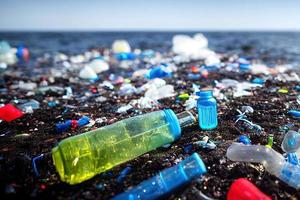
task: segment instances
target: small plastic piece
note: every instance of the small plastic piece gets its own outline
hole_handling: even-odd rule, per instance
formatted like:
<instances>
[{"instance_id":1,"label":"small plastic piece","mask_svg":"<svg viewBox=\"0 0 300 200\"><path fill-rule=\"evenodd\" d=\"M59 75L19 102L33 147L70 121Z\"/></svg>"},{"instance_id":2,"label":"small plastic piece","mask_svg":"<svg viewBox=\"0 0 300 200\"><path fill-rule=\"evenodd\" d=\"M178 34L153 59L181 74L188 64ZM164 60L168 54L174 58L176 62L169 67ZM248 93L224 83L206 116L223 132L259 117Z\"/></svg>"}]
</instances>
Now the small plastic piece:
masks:
<instances>
[{"instance_id":1,"label":"small plastic piece","mask_svg":"<svg viewBox=\"0 0 300 200\"><path fill-rule=\"evenodd\" d=\"M132 170L133 169L129 166L127 167L121 171L119 176L117 178L117 182L120 183L123 181L127 174L129 174Z\"/></svg>"},{"instance_id":2,"label":"small plastic piece","mask_svg":"<svg viewBox=\"0 0 300 200\"><path fill-rule=\"evenodd\" d=\"M206 169L205 165L198 154L194 153L189 157L182 161L178 164L170 168L166 169L162 171L157 175L141 183L137 186L123 193L113 197L113 200L149 200L162 198L166 198L168 195L197 178L206 173Z\"/></svg>"},{"instance_id":3,"label":"small plastic piece","mask_svg":"<svg viewBox=\"0 0 300 200\"><path fill-rule=\"evenodd\" d=\"M292 164L297 166L298 164L299 166L299 161L298 157L296 153L288 153L287 156L287 161Z\"/></svg>"},{"instance_id":4,"label":"small plastic piece","mask_svg":"<svg viewBox=\"0 0 300 200\"><path fill-rule=\"evenodd\" d=\"M295 118L300 118L300 111L299 110L295 110L293 109L287 112L289 113L289 114Z\"/></svg>"},{"instance_id":5,"label":"small plastic piece","mask_svg":"<svg viewBox=\"0 0 300 200\"><path fill-rule=\"evenodd\" d=\"M266 146L267 147L272 148L273 144L274 136L273 134L269 134L268 137L268 142Z\"/></svg>"},{"instance_id":6,"label":"small plastic piece","mask_svg":"<svg viewBox=\"0 0 300 200\"><path fill-rule=\"evenodd\" d=\"M251 145L251 141L246 135L243 135L239 136L239 137L238 141L246 145Z\"/></svg>"},{"instance_id":7,"label":"small plastic piece","mask_svg":"<svg viewBox=\"0 0 300 200\"><path fill-rule=\"evenodd\" d=\"M205 91L203 90L196 93L199 97L198 102L197 100L198 115L199 127L204 130L210 130L216 128L218 124L218 122L217 115L218 117L217 110L217 103L214 97L213 96L213 92L210 90Z\"/></svg>"},{"instance_id":8,"label":"small plastic piece","mask_svg":"<svg viewBox=\"0 0 300 200\"><path fill-rule=\"evenodd\" d=\"M81 127L89 123L89 117L85 116L84 116L78 120L66 120L65 122L56 124L56 131L60 133L68 130L72 127L74 128Z\"/></svg>"},{"instance_id":9,"label":"small plastic piece","mask_svg":"<svg viewBox=\"0 0 300 200\"><path fill-rule=\"evenodd\" d=\"M154 67L149 70L145 76L147 77L145 78L152 79L157 78L170 77L172 76L172 72L170 68L169 68L167 64L162 64L158 66L156 66Z\"/></svg>"},{"instance_id":10,"label":"small plastic piece","mask_svg":"<svg viewBox=\"0 0 300 200\"><path fill-rule=\"evenodd\" d=\"M282 150L286 152L287 153L293 153L299 150L300 148L300 134L298 132L291 130L289 130L286 134L283 141L282 142L281 146Z\"/></svg>"},{"instance_id":11,"label":"small plastic piece","mask_svg":"<svg viewBox=\"0 0 300 200\"><path fill-rule=\"evenodd\" d=\"M10 122L23 116L23 112L11 104L6 104L5 106L1 107L0 108L0 119L2 120L6 120L4 121Z\"/></svg>"},{"instance_id":12,"label":"small plastic piece","mask_svg":"<svg viewBox=\"0 0 300 200\"><path fill-rule=\"evenodd\" d=\"M246 179L244 178L239 178L233 182L227 194L227 200L271 200L271 198L262 192L252 183Z\"/></svg>"},{"instance_id":13,"label":"small plastic piece","mask_svg":"<svg viewBox=\"0 0 300 200\"><path fill-rule=\"evenodd\" d=\"M284 157L273 149L265 146L259 145L245 145L241 143L233 143L227 150L226 157L233 161L248 162L261 163L269 173L277 177L289 185L297 189L300 189L300 167L292 164L286 161Z\"/></svg>"},{"instance_id":14,"label":"small plastic piece","mask_svg":"<svg viewBox=\"0 0 300 200\"><path fill-rule=\"evenodd\" d=\"M128 60L132 60L136 59L136 55L133 53L126 53L122 52L124 53L117 53L115 56L117 60L122 61Z\"/></svg>"}]
</instances>

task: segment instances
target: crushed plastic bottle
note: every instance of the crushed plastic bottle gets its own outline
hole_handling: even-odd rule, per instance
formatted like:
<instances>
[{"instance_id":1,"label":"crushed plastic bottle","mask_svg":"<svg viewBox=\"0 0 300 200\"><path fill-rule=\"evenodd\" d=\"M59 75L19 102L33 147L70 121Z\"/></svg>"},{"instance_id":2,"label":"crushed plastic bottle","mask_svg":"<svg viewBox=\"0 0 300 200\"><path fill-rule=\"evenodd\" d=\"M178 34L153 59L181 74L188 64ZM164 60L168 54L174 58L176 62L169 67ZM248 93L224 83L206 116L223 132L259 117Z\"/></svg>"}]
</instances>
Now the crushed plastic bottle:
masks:
<instances>
[{"instance_id":1,"label":"crushed plastic bottle","mask_svg":"<svg viewBox=\"0 0 300 200\"><path fill-rule=\"evenodd\" d=\"M289 185L297 189L300 189L300 167L292 164L286 161L284 157L273 149L265 146L259 145L245 145L241 143L233 143L227 150L226 157L233 161L261 163L269 173L277 177Z\"/></svg>"},{"instance_id":2,"label":"crushed plastic bottle","mask_svg":"<svg viewBox=\"0 0 300 200\"><path fill-rule=\"evenodd\" d=\"M0 108L0 119L5 121L10 122L19 118L23 116L23 115L22 111L17 108L11 104L7 104L1 107Z\"/></svg>"},{"instance_id":3,"label":"crushed plastic bottle","mask_svg":"<svg viewBox=\"0 0 300 200\"><path fill-rule=\"evenodd\" d=\"M103 59L98 58L91 61L91 62L86 65L95 71L94 72L98 74L103 72L109 70L109 66L108 63L103 60Z\"/></svg>"},{"instance_id":4,"label":"crushed plastic bottle","mask_svg":"<svg viewBox=\"0 0 300 200\"><path fill-rule=\"evenodd\" d=\"M230 188L227 194L227 200L272 200L271 198L262 192L252 183L246 179L244 178L240 178L236 180L235 180L230 187Z\"/></svg>"},{"instance_id":5,"label":"crushed plastic bottle","mask_svg":"<svg viewBox=\"0 0 300 200\"><path fill-rule=\"evenodd\" d=\"M213 93L211 90L207 91L206 91L203 90L196 93L199 97L199 98L197 102L198 116L199 127L204 130L210 130L216 128L218 124L218 120L217 118L218 114L217 113L217 103L214 97L213 98Z\"/></svg>"},{"instance_id":6,"label":"crushed plastic bottle","mask_svg":"<svg viewBox=\"0 0 300 200\"><path fill-rule=\"evenodd\" d=\"M86 180L119 164L123 163L147 152L162 146L166 144L170 144L181 136L181 126L187 126L195 123L194 119L189 112L188 115L177 115L189 119L187 120L178 118L172 110L168 109L168 110L157 111L142 115L129 118L104 127L62 140L58 145L52 149L52 155L55 166L61 178L61 180L70 184L75 184Z\"/></svg>"},{"instance_id":7,"label":"crushed plastic bottle","mask_svg":"<svg viewBox=\"0 0 300 200\"><path fill-rule=\"evenodd\" d=\"M205 165L198 154L194 153L189 157L182 161L178 164L170 168L164 170L155 176L141 183L137 186L123 193L113 197L113 200L139 200L141 199L146 200L159 199L165 196L165 198L173 192L189 183L195 179L203 175L207 172Z\"/></svg>"},{"instance_id":8,"label":"crushed plastic bottle","mask_svg":"<svg viewBox=\"0 0 300 200\"><path fill-rule=\"evenodd\" d=\"M158 88L154 87L152 87L145 92L145 97L147 97L151 98L155 100L157 100L170 97L177 95L176 94L174 90L174 86L172 85L165 85L163 86Z\"/></svg>"}]
</instances>

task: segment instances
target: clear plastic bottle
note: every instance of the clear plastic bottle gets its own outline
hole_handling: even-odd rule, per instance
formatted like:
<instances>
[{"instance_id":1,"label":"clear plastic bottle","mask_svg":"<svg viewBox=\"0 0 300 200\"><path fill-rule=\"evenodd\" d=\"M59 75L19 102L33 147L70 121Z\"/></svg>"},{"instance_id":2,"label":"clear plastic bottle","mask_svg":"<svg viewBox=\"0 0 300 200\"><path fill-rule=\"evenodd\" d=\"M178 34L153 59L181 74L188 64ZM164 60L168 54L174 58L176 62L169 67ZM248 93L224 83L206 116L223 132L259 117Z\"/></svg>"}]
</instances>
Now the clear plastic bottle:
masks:
<instances>
[{"instance_id":1,"label":"clear plastic bottle","mask_svg":"<svg viewBox=\"0 0 300 200\"><path fill-rule=\"evenodd\" d=\"M274 175L289 185L297 189L300 189L300 167L292 164L286 161L284 157L279 153L271 148L265 146L259 145L245 145L241 143L234 143L228 148L226 156L233 161L248 162L261 163L269 173Z\"/></svg>"},{"instance_id":2,"label":"clear plastic bottle","mask_svg":"<svg viewBox=\"0 0 300 200\"><path fill-rule=\"evenodd\" d=\"M194 117L189 113L185 112L176 116L172 110L168 109L167 110L157 111L138 116L132 117L98 129L75 136L62 140L57 146L53 148L52 153L53 160L57 170L62 180L70 184L76 184L86 180L117 165L125 162L163 145L171 143L180 137L181 133L181 127L194 123L195 121Z\"/></svg>"},{"instance_id":3,"label":"clear plastic bottle","mask_svg":"<svg viewBox=\"0 0 300 200\"><path fill-rule=\"evenodd\" d=\"M198 116L198 120L200 128L204 130L210 130L216 128L218 124L217 113L217 104L216 100L213 96L213 92L211 90L207 90L205 91L203 90L196 93L199 97L197 102Z\"/></svg>"},{"instance_id":4,"label":"clear plastic bottle","mask_svg":"<svg viewBox=\"0 0 300 200\"><path fill-rule=\"evenodd\" d=\"M188 183L202 175L206 173L206 169L205 165L198 154L194 152L194 154L184 160L178 164L170 168L164 170L155 176L145 181L144 181L134 188L114 197L113 200L149 200L158 199L166 196L182 186Z\"/></svg>"}]
</instances>

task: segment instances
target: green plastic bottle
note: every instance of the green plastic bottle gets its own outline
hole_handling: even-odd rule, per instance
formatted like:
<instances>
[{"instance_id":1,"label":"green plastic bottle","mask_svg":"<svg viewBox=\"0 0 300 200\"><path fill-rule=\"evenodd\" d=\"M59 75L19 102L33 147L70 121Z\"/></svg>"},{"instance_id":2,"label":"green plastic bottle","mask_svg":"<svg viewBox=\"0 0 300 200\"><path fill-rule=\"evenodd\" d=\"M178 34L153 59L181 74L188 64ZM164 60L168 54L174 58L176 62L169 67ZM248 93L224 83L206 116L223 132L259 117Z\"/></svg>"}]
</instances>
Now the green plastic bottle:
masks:
<instances>
[{"instance_id":1,"label":"green plastic bottle","mask_svg":"<svg viewBox=\"0 0 300 200\"><path fill-rule=\"evenodd\" d=\"M62 181L72 184L76 184L86 180L117 165L125 162L164 145L169 144L181 136L181 127L195 123L195 118L188 112L184 112L177 115L171 110L167 110L157 111L138 116L132 117L101 128L78 135L62 140L57 146L52 149L52 156L54 163Z\"/></svg>"}]
</instances>

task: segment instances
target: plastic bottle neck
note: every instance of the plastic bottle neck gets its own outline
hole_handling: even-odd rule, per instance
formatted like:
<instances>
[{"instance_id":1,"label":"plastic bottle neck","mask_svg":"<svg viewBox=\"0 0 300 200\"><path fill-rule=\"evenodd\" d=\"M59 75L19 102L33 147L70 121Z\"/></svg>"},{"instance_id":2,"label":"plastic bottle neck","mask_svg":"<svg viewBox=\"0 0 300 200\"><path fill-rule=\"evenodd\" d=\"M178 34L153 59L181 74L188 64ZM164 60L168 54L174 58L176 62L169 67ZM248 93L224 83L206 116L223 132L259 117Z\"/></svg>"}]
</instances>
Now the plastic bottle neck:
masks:
<instances>
[{"instance_id":1,"label":"plastic bottle neck","mask_svg":"<svg viewBox=\"0 0 300 200\"><path fill-rule=\"evenodd\" d=\"M176 114L177 117L181 128L184 128L192 125L196 123L196 119L191 112L187 111L186 111Z\"/></svg>"},{"instance_id":2,"label":"plastic bottle neck","mask_svg":"<svg viewBox=\"0 0 300 200\"><path fill-rule=\"evenodd\" d=\"M197 97L198 95L200 99L205 99L214 97L213 96L213 91L211 90L202 90L200 91L199 91L196 93Z\"/></svg>"}]
</instances>

